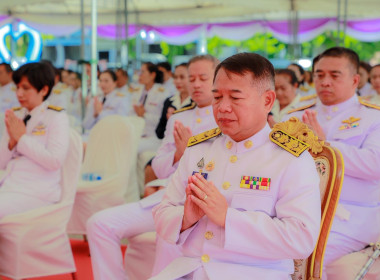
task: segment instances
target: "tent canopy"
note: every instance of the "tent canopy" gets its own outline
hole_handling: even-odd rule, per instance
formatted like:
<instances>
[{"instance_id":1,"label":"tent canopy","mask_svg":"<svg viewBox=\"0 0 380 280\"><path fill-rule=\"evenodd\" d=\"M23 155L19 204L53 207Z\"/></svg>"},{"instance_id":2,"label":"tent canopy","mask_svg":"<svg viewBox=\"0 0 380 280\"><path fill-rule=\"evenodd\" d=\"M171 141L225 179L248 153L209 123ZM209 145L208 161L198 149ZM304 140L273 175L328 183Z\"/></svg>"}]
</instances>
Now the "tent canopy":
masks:
<instances>
[{"instance_id":1,"label":"tent canopy","mask_svg":"<svg viewBox=\"0 0 380 280\"><path fill-rule=\"evenodd\" d=\"M184 1L172 0L128 0L129 23L140 23L150 25L169 25L224 22L235 22L255 20L286 20L291 9L291 3L294 2L294 9L299 12L299 18L331 18L337 15L338 0L248 0L188 0ZM0 14L12 16L23 20L42 24L65 25L80 25L80 0L14 0L0 2ZM349 19L375 18L379 16L378 11L378 0L348 0L347 15ZM114 24L116 20L115 13L123 11L124 0L97 0L98 12L98 24ZM84 0L85 24L90 24L91 0ZM341 0L343 6L345 0Z\"/></svg>"}]
</instances>

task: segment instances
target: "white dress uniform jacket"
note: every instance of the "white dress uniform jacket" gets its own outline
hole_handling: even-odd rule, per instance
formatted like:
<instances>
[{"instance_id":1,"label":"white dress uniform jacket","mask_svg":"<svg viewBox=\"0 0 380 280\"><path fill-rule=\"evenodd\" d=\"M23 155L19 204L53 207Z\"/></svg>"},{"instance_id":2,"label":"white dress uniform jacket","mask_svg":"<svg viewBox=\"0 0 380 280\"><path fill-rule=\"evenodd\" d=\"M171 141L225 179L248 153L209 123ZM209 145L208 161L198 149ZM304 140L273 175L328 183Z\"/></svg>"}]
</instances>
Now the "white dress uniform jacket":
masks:
<instances>
[{"instance_id":1,"label":"white dress uniform jacket","mask_svg":"<svg viewBox=\"0 0 380 280\"><path fill-rule=\"evenodd\" d=\"M63 108L66 110L70 109L69 108L70 100L72 95L73 89L65 84L61 82L58 82L53 88L48 98L49 104L50 104L54 106L58 106Z\"/></svg>"},{"instance_id":2,"label":"white dress uniform jacket","mask_svg":"<svg viewBox=\"0 0 380 280\"><path fill-rule=\"evenodd\" d=\"M320 209L319 178L312 158L306 151L298 158L273 143L269 139L270 128L267 126L245 141L235 142L228 136L217 137L215 141L209 140L187 149L181 160L178 168L171 179L162 202L153 209L157 233L168 242L182 247L183 256L175 260L153 279L176 279L194 272L194 279L216 279L220 280L241 279L288 279L294 268L293 259L307 257L312 251L317 240L320 224ZM202 172L208 174L207 180L212 181L226 199L229 206L226 217L225 228L216 225L205 216L192 227L180 233L184 211L185 194L188 178L194 171L199 172L199 163L202 159L205 163ZM270 187L266 189L245 188L241 187L242 176L260 177L263 181L270 180Z\"/></svg>"},{"instance_id":3,"label":"white dress uniform jacket","mask_svg":"<svg viewBox=\"0 0 380 280\"><path fill-rule=\"evenodd\" d=\"M28 113L32 116L26 126L26 133L22 136L14 149L10 151L8 148L9 136L7 132L4 132L0 145L0 169L6 169L5 174L0 182L0 197L3 192L10 192L19 193L40 199L41 200L54 203L60 200L61 194L61 190L60 181L61 177L60 169L65 159L68 150L69 142L69 125L68 118L65 112L50 109L46 101ZM26 109L22 108L15 112L18 117L22 119L28 114Z\"/></svg>"},{"instance_id":4,"label":"white dress uniform jacket","mask_svg":"<svg viewBox=\"0 0 380 280\"><path fill-rule=\"evenodd\" d=\"M343 235L368 244L377 240L380 235L380 130L380 113L378 110L366 107L360 103L358 98L355 94L353 97L346 101L337 105L329 106L325 106L319 101L311 109L316 111L318 121L322 127L326 136L326 140L333 146L339 149L343 156L345 168L345 172L343 184L338 207L331 231L336 232ZM299 111L287 116L286 118L293 116L301 118L304 111Z\"/></svg>"},{"instance_id":5,"label":"white dress uniform jacket","mask_svg":"<svg viewBox=\"0 0 380 280\"><path fill-rule=\"evenodd\" d=\"M145 121L145 125L143 133L143 137L156 137L155 130L159 122L163 107L165 99L173 95L169 93L163 85L159 84L154 84L152 88L146 93L144 93L144 88L145 87L141 86L138 93L134 93L135 97L134 98L134 104L139 105L144 104L145 112L144 117ZM147 94L145 98L144 94ZM146 99L145 103L143 99Z\"/></svg>"},{"instance_id":6,"label":"white dress uniform jacket","mask_svg":"<svg viewBox=\"0 0 380 280\"><path fill-rule=\"evenodd\" d=\"M12 82L0 87L0 113L5 113L6 109L12 109L10 108L20 106L16 95L16 85Z\"/></svg>"},{"instance_id":7,"label":"white dress uniform jacket","mask_svg":"<svg viewBox=\"0 0 380 280\"><path fill-rule=\"evenodd\" d=\"M106 99L103 105L103 109L99 115L95 119L94 114L94 99L92 98L88 104L86 109L86 113L83 122L83 127L88 130L92 128L96 123L105 117L111 115L116 115L127 116L131 114L131 107L130 96L119 92L115 90L105 96L104 94L98 96L98 100L102 103L103 98L106 97Z\"/></svg>"}]
</instances>

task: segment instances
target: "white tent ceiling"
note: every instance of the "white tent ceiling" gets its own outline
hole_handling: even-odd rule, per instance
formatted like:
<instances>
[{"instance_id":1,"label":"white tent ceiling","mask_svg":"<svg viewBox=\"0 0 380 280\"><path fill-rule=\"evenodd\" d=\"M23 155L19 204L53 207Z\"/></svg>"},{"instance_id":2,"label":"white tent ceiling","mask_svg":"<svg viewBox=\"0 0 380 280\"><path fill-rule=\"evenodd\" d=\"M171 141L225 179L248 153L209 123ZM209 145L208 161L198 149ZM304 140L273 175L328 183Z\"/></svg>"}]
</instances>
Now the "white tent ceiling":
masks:
<instances>
[{"instance_id":1,"label":"white tent ceiling","mask_svg":"<svg viewBox=\"0 0 380 280\"><path fill-rule=\"evenodd\" d=\"M276 20L283 20L288 18L291 0L128 0L128 23L135 23L138 18L138 23L152 25L168 25L198 23L245 21L257 19ZM79 26L80 22L80 0L0 0L0 14L7 14L28 21L44 24L74 25ZM337 17L338 0L294 0L296 10L299 11L299 18L305 18ZM347 15L349 19L364 18L380 18L380 0L348 0ZM124 0L98 0L98 24L116 24L116 11L122 12ZM91 0L84 0L85 24L90 25ZM346 0L341 0L341 14L343 14L343 5Z\"/></svg>"}]
</instances>

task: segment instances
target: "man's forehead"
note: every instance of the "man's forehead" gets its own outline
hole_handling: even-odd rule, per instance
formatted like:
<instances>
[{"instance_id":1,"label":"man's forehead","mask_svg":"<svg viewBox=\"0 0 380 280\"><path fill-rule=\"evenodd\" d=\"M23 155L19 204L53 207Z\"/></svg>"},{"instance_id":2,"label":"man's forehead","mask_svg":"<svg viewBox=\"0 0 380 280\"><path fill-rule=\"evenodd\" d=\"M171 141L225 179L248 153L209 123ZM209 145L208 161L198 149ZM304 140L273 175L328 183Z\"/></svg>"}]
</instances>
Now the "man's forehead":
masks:
<instances>
[{"instance_id":1,"label":"man's forehead","mask_svg":"<svg viewBox=\"0 0 380 280\"><path fill-rule=\"evenodd\" d=\"M316 72L320 71L337 72L341 72L348 71L350 66L351 67L353 66L351 65L350 65L350 61L345 57L323 57L316 63L315 70Z\"/></svg>"}]
</instances>

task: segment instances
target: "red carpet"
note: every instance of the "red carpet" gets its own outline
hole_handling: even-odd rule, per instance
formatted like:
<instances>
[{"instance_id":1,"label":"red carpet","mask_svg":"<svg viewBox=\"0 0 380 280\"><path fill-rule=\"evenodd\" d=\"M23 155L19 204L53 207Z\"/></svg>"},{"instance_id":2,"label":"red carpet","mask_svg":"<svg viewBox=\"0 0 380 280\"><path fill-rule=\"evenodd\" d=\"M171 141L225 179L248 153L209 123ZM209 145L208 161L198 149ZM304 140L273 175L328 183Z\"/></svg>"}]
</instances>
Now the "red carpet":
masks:
<instances>
[{"instance_id":1,"label":"red carpet","mask_svg":"<svg viewBox=\"0 0 380 280\"><path fill-rule=\"evenodd\" d=\"M93 277L91 265L91 259L89 255L89 250L88 245L85 241L81 240L71 240L71 244L73 252L77 270L76 275L78 280L93 280ZM63 275L57 275L45 277L31 278L29 279L38 280L72 280L71 274L65 274ZM126 246L122 246L123 254L126 250ZM3 277L4 280L10 280L9 278Z\"/></svg>"}]
</instances>

